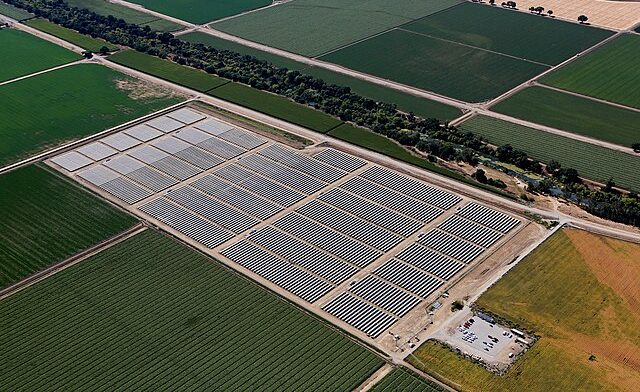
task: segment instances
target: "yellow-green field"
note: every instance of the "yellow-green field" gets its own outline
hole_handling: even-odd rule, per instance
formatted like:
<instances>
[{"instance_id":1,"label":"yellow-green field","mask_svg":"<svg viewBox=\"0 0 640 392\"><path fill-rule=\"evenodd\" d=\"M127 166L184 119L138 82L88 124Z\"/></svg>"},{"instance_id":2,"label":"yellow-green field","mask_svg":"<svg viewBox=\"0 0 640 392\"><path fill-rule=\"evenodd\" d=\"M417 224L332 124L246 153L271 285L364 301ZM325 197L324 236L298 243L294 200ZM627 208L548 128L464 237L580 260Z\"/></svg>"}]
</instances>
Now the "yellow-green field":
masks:
<instances>
[{"instance_id":1,"label":"yellow-green field","mask_svg":"<svg viewBox=\"0 0 640 392\"><path fill-rule=\"evenodd\" d=\"M636 391L640 383L640 286L640 245L633 244L571 229L565 229L555 234L479 298L477 305L536 333L541 339L502 376L496 375L454 353L438 343L430 341L422 345L409 360L412 364L447 382L461 391Z\"/></svg>"}]
</instances>

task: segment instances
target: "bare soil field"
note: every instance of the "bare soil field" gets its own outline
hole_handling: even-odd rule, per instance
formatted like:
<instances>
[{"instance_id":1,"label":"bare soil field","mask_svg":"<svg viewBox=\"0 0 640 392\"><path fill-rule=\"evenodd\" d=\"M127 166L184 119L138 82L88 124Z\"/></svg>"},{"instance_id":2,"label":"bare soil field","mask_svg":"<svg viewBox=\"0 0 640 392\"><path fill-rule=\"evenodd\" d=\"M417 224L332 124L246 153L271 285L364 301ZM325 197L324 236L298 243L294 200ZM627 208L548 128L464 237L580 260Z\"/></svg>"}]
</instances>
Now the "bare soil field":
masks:
<instances>
[{"instance_id":1,"label":"bare soil field","mask_svg":"<svg viewBox=\"0 0 640 392\"><path fill-rule=\"evenodd\" d=\"M521 11L528 12L529 7L543 6L547 10L553 10L554 15L558 17L577 21L578 16L585 15L589 18L588 22L594 25L623 30L628 29L640 22L640 2L634 2L610 1L594 0L521 0L516 3Z\"/></svg>"}]
</instances>

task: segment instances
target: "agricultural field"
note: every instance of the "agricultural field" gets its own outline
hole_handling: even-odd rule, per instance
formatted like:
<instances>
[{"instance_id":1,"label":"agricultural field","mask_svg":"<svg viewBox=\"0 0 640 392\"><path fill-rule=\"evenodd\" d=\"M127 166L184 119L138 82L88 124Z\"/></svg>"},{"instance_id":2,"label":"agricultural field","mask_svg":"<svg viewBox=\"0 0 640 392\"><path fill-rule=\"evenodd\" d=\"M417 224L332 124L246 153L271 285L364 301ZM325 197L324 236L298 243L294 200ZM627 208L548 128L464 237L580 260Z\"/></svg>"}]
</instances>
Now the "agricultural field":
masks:
<instances>
[{"instance_id":1,"label":"agricultural field","mask_svg":"<svg viewBox=\"0 0 640 392\"><path fill-rule=\"evenodd\" d=\"M218 77L197 69L183 66L173 62L133 50L125 50L109 56L109 60L125 66L184 86L201 92L205 92L230 82L229 80Z\"/></svg>"},{"instance_id":2,"label":"agricultural field","mask_svg":"<svg viewBox=\"0 0 640 392\"><path fill-rule=\"evenodd\" d=\"M402 26L401 29L474 47L493 51L530 61L542 63L546 65L555 65L613 35L612 31L588 27L569 22L534 16L497 7L487 7L467 2L439 13Z\"/></svg>"},{"instance_id":3,"label":"agricultural field","mask_svg":"<svg viewBox=\"0 0 640 392\"><path fill-rule=\"evenodd\" d=\"M25 157L51 148L62 143L86 136L180 102L183 98L170 91L124 75L105 67L95 64L80 64L53 71L6 85L0 86L0 167Z\"/></svg>"},{"instance_id":4,"label":"agricultural field","mask_svg":"<svg viewBox=\"0 0 640 392\"><path fill-rule=\"evenodd\" d=\"M538 86L525 89L491 107L491 110L536 123L628 147L638 142L638 125L640 121L640 112L625 109L599 102L586 98L564 93L543 87Z\"/></svg>"},{"instance_id":5,"label":"agricultural field","mask_svg":"<svg viewBox=\"0 0 640 392\"><path fill-rule=\"evenodd\" d=\"M29 275L76 254L125 230L138 222L135 218L99 199L77 185L44 167L36 166L28 166L0 176L0 227L0 288L16 282Z\"/></svg>"},{"instance_id":6,"label":"agricultural field","mask_svg":"<svg viewBox=\"0 0 640 392\"><path fill-rule=\"evenodd\" d=\"M82 48L94 52L98 52L104 45L111 51L117 50L118 47L103 40L84 35L74 30L69 29L51 22L45 19L35 18L25 22L26 25L69 42Z\"/></svg>"},{"instance_id":7,"label":"agricultural field","mask_svg":"<svg viewBox=\"0 0 640 392\"><path fill-rule=\"evenodd\" d=\"M435 342L429 341L422 345L409 360L414 365L441 379L445 379L462 391L478 391L482 390L505 391L522 390L533 391L564 390L598 391L635 390L640 382L640 324L638 279L640 275L640 246L573 229L564 229L555 234L515 267L478 299L477 306L507 319L528 330L533 330L540 338L526 354L503 376L497 376Z\"/></svg>"},{"instance_id":8,"label":"agricultural field","mask_svg":"<svg viewBox=\"0 0 640 392\"><path fill-rule=\"evenodd\" d=\"M465 101L472 102L484 101L497 96L548 69L546 65L508 57L482 49L478 49L404 30L396 29L321 57L322 60L339 64L349 68Z\"/></svg>"},{"instance_id":9,"label":"agricultural field","mask_svg":"<svg viewBox=\"0 0 640 392\"><path fill-rule=\"evenodd\" d=\"M339 0L297 0L256 12L212 24L211 27L246 39L311 57L320 55L419 18L436 13L461 2L461 0L407 0L400 2L390 2L382 0L361 0L346 2Z\"/></svg>"},{"instance_id":10,"label":"agricultural field","mask_svg":"<svg viewBox=\"0 0 640 392\"><path fill-rule=\"evenodd\" d=\"M267 6L272 4L272 0L218 0L214 2L206 0L176 0L172 1L160 0L131 0L132 3L140 4L146 8L154 11L196 24L202 24L248 11Z\"/></svg>"},{"instance_id":11,"label":"agricultural field","mask_svg":"<svg viewBox=\"0 0 640 392\"><path fill-rule=\"evenodd\" d=\"M207 94L263 113L313 130L318 132L325 133L341 124L342 121L320 111L297 103L287 98L256 89L245 85L233 82L209 91Z\"/></svg>"},{"instance_id":12,"label":"agricultural field","mask_svg":"<svg viewBox=\"0 0 640 392\"><path fill-rule=\"evenodd\" d=\"M640 36L632 34L626 34L616 38L593 52L570 63L556 71L542 78L541 82L548 85L562 89L633 107L640 108L640 68L636 66L640 61Z\"/></svg>"},{"instance_id":13,"label":"agricultural field","mask_svg":"<svg viewBox=\"0 0 640 392\"><path fill-rule=\"evenodd\" d=\"M316 390L351 391L384 363L383 359L330 326L211 259L153 230L147 230L0 302L0 319L13 321L0 326L0 344L4 364L0 369L0 377L8 390L89 389L96 391L126 389L174 390L181 389L206 390ZM24 366L35 359L38 365Z\"/></svg>"},{"instance_id":14,"label":"agricultural field","mask_svg":"<svg viewBox=\"0 0 640 392\"><path fill-rule=\"evenodd\" d=\"M436 392L445 391L445 389L434 383L428 381L408 370L404 368L396 368L371 388L370 391L375 392Z\"/></svg>"},{"instance_id":15,"label":"agricultural field","mask_svg":"<svg viewBox=\"0 0 640 392\"><path fill-rule=\"evenodd\" d=\"M20 21L26 20L34 17L34 15L23 9L15 7L9 4L0 1L0 13L11 18L15 20Z\"/></svg>"},{"instance_id":16,"label":"agricultural field","mask_svg":"<svg viewBox=\"0 0 640 392\"><path fill-rule=\"evenodd\" d=\"M532 157L546 163L552 160L558 161L565 167L577 169L581 176L603 183L612 178L617 186L640 192L640 178L637 174L640 170L640 156L633 155L565 137L536 129L485 116L474 116L459 126L464 130L472 132L487 139L490 143L498 146L507 144L524 151Z\"/></svg>"},{"instance_id":17,"label":"agricultural field","mask_svg":"<svg viewBox=\"0 0 640 392\"><path fill-rule=\"evenodd\" d=\"M181 40L194 43L202 43L213 47L219 50L228 50L255 57L260 60L268 61L277 66L299 71L304 74L313 76L328 83L348 87L357 94L381 102L396 104L400 110L413 113L424 118L437 118L444 121L459 117L462 113L456 108L430 100L418 97L356 78L325 69L311 66L283 57L212 36L212 35L200 32L194 32L179 36Z\"/></svg>"},{"instance_id":18,"label":"agricultural field","mask_svg":"<svg viewBox=\"0 0 640 392\"><path fill-rule=\"evenodd\" d=\"M81 56L66 49L22 31L8 28L0 29L0 45L3 49L3 56L12 61L3 61L0 71L0 82L41 71L80 59Z\"/></svg>"},{"instance_id":19,"label":"agricultural field","mask_svg":"<svg viewBox=\"0 0 640 392\"><path fill-rule=\"evenodd\" d=\"M127 7L123 5L111 2L107 0L64 0L71 6L90 10L100 15L107 16L111 15L117 18L124 19L126 22L142 26L149 26L153 31L170 32L180 30L183 26L173 22Z\"/></svg>"}]
</instances>

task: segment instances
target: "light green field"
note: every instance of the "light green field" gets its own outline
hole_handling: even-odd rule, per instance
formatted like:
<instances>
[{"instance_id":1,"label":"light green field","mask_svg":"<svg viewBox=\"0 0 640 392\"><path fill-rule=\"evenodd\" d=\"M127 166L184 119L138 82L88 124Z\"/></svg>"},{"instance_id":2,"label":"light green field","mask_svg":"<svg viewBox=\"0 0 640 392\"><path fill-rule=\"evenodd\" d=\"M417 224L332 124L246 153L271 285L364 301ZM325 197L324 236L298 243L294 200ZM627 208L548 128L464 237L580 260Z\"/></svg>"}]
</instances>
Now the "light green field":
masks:
<instances>
[{"instance_id":1,"label":"light green field","mask_svg":"<svg viewBox=\"0 0 640 392\"><path fill-rule=\"evenodd\" d=\"M542 78L541 82L548 85L613 102L633 107L640 108L640 66L640 35L626 34L616 38L593 52L570 63L556 71Z\"/></svg>"},{"instance_id":2,"label":"light green field","mask_svg":"<svg viewBox=\"0 0 640 392\"><path fill-rule=\"evenodd\" d=\"M416 19L438 12L461 2L460 0L405 0L401 2L392 2L381 0L355 0L346 2L342 0L295 0L284 4L217 23L211 24L213 28L253 41L308 56L316 56Z\"/></svg>"},{"instance_id":3,"label":"light green field","mask_svg":"<svg viewBox=\"0 0 640 392\"><path fill-rule=\"evenodd\" d=\"M474 116L459 126L466 131L470 131L485 138L492 144L497 146L509 144L516 148L524 151L532 157L545 163L555 160L561 163L564 167L577 169L581 176L604 183L609 179L613 179L617 186L640 192L640 155L633 155L565 137L486 116Z\"/></svg>"},{"instance_id":4,"label":"light green field","mask_svg":"<svg viewBox=\"0 0 640 392\"><path fill-rule=\"evenodd\" d=\"M6 28L0 30L0 46L2 49L2 56L12 61L3 61L0 67L0 82L12 79L30 74L77 60L82 56L49 42L22 31L13 29Z\"/></svg>"},{"instance_id":5,"label":"light green field","mask_svg":"<svg viewBox=\"0 0 640 392\"><path fill-rule=\"evenodd\" d=\"M0 371L3 390L90 390L95 392L120 390L279 391L352 391L384 363L383 359L326 323L209 258L168 237L150 229L105 250L92 257L0 302L0 349L3 361Z\"/></svg>"},{"instance_id":6,"label":"light green field","mask_svg":"<svg viewBox=\"0 0 640 392\"><path fill-rule=\"evenodd\" d=\"M205 92L230 82L229 80L218 77L197 69L183 66L173 62L133 50L125 50L109 56L109 60L114 62L152 75L193 89L201 92Z\"/></svg>"},{"instance_id":7,"label":"light green field","mask_svg":"<svg viewBox=\"0 0 640 392\"><path fill-rule=\"evenodd\" d=\"M214 1L204 0L174 0L170 1L162 0L132 0L131 2L139 4L146 8L196 24L202 24L255 9L267 6L272 4L272 0L218 0Z\"/></svg>"},{"instance_id":8,"label":"light green field","mask_svg":"<svg viewBox=\"0 0 640 392\"><path fill-rule=\"evenodd\" d=\"M481 102L497 96L548 69L546 66L442 40L402 30L393 30L321 57L325 61L332 62L359 71L434 92L468 102Z\"/></svg>"},{"instance_id":9,"label":"light green field","mask_svg":"<svg viewBox=\"0 0 640 392\"><path fill-rule=\"evenodd\" d=\"M113 3L106 0L64 0L71 6L92 11L100 15L107 16L111 15L117 18L122 19L129 23L143 26L147 25L154 31L168 32L180 30L183 26L144 12L138 11L120 4Z\"/></svg>"},{"instance_id":10,"label":"light green field","mask_svg":"<svg viewBox=\"0 0 640 392\"><path fill-rule=\"evenodd\" d=\"M60 144L89 135L158 110L179 102L184 99L174 93L154 85L129 77L97 64L80 64L53 71L5 85L0 86L0 167L26 157L52 148Z\"/></svg>"},{"instance_id":11,"label":"light green field","mask_svg":"<svg viewBox=\"0 0 640 392\"><path fill-rule=\"evenodd\" d=\"M625 109L569 94L538 86L528 88L520 91L503 101L491 107L491 110L536 123L578 134L629 147L640 140L640 112Z\"/></svg>"},{"instance_id":12,"label":"light green field","mask_svg":"<svg viewBox=\"0 0 640 392\"><path fill-rule=\"evenodd\" d=\"M431 382L404 368L395 368L379 382L374 385L370 391L375 392L443 392L446 390L440 386Z\"/></svg>"},{"instance_id":13,"label":"light green field","mask_svg":"<svg viewBox=\"0 0 640 392\"><path fill-rule=\"evenodd\" d=\"M25 24L29 26L69 42L89 51L98 52L103 46L107 47L111 51L117 50L118 47L103 40L91 37L91 36L81 34L74 30L68 29L44 19L38 18L26 21Z\"/></svg>"},{"instance_id":14,"label":"light green field","mask_svg":"<svg viewBox=\"0 0 640 392\"><path fill-rule=\"evenodd\" d=\"M28 166L0 176L0 234L0 288L16 282L29 275L74 255L133 226L137 222L134 217L119 210L82 189L76 184L45 168L37 166Z\"/></svg>"},{"instance_id":15,"label":"light green field","mask_svg":"<svg viewBox=\"0 0 640 392\"><path fill-rule=\"evenodd\" d=\"M0 14L2 14L18 21L21 21L35 17L34 15L25 10L13 6L7 3L0 1Z\"/></svg>"},{"instance_id":16,"label":"light green field","mask_svg":"<svg viewBox=\"0 0 640 392\"><path fill-rule=\"evenodd\" d=\"M640 355L640 315L636 305L639 298L638 283L640 276L640 246L577 230L565 229L555 234L512 269L478 299L477 304L480 308L505 318L526 329L533 330L541 338L502 376L498 376L432 341L425 342L409 359L412 364L449 383L460 391L542 391L632 391L640 382L640 372L637 366Z\"/></svg>"}]
</instances>

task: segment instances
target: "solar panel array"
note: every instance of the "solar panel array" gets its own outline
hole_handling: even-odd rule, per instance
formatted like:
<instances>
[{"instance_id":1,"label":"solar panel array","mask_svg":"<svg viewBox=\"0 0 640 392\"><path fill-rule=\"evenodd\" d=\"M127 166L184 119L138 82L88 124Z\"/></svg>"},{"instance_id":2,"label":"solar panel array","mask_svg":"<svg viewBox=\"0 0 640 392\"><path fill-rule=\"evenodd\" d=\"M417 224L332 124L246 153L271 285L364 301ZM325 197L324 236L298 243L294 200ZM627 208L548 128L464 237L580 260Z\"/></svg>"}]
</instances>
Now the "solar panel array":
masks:
<instances>
[{"instance_id":1,"label":"solar panel array","mask_svg":"<svg viewBox=\"0 0 640 392\"><path fill-rule=\"evenodd\" d=\"M419 235L416 241L376 268L340 295L323 306L324 310L343 320L374 338L422 301L435 292L487 249L501 239L505 234L519 223L518 219L476 203L469 203L425 234ZM420 197L428 202L444 206L449 205L451 199L439 193L431 193L437 200ZM362 175L379 183L388 181L370 175L380 172L367 170ZM419 190L409 183L403 182L394 189L410 189ZM372 307L386 314L387 317L373 316Z\"/></svg>"}]
</instances>

